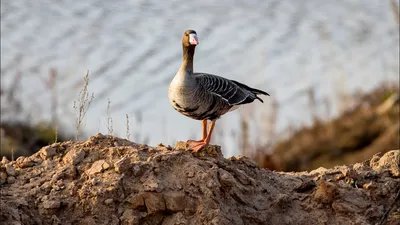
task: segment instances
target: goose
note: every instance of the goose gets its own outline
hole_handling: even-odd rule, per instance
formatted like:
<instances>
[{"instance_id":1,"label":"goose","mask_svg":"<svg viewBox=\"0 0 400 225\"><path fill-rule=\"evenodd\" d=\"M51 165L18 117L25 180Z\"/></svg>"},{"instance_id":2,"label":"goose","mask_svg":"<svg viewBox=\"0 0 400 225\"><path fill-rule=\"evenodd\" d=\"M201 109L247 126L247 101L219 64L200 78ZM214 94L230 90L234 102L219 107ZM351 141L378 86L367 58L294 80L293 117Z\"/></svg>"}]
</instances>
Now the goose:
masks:
<instances>
[{"instance_id":1,"label":"goose","mask_svg":"<svg viewBox=\"0 0 400 225\"><path fill-rule=\"evenodd\" d=\"M190 118L197 120L201 120L202 124L202 140L186 140L191 151L196 152L202 149L210 143L213 130L216 122L220 117L226 113L234 110L241 106L252 102L256 99L263 103L263 100L256 95L270 95L266 92L250 87L237 81L228 79L220 76L206 73L193 72L193 63L195 48L199 43L197 34L195 30L186 30L182 38L183 60L181 65L178 71L170 83L168 93L169 100L173 108L180 113ZM207 124L210 120L209 129L207 131Z\"/></svg>"}]
</instances>

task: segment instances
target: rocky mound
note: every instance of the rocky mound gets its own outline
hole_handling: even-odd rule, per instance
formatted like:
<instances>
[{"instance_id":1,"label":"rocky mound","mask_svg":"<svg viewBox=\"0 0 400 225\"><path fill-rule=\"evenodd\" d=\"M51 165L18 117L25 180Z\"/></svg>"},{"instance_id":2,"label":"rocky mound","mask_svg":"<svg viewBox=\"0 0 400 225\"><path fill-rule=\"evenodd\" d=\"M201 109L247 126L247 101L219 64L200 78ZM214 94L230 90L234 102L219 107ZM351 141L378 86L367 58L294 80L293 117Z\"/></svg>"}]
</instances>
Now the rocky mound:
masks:
<instances>
[{"instance_id":1,"label":"rocky mound","mask_svg":"<svg viewBox=\"0 0 400 225\"><path fill-rule=\"evenodd\" d=\"M261 168L246 157L223 158L219 147L211 146L198 153L186 152L184 144L178 143L175 149L163 146L153 147L135 144L126 140L99 134L83 142L68 142L58 143L45 147L30 157L20 157L12 163L3 158L0 168L1 201L0 224L9 224L173 224L368 224L398 224L400 217L399 189L400 185L400 150L391 151L382 156L375 155L371 160L353 165L339 166L332 169L320 168L311 172L291 173L276 172Z\"/></svg>"}]
</instances>

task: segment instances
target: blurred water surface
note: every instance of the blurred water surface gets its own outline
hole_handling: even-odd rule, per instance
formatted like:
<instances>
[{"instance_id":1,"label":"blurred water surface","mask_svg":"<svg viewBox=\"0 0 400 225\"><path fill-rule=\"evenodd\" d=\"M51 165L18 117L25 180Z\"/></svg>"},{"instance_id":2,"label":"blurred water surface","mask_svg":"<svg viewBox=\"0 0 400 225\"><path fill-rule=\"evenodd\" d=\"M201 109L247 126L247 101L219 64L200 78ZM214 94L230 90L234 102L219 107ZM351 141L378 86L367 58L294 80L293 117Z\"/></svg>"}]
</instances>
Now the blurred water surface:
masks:
<instances>
[{"instance_id":1,"label":"blurred water surface","mask_svg":"<svg viewBox=\"0 0 400 225\"><path fill-rule=\"evenodd\" d=\"M358 89L369 90L383 80L398 81L399 65L399 40L398 27L393 17L389 1L363 0L331 0L283 1L278 0L226 1L185 1L125 0L109 1L87 0L80 1L52 0L10 0L1 2L1 71L2 87L8 87L17 73L22 74L22 88L19 94L24 100L25 108L33 114L36 121L50 118L50 92L43 82L47 78L49 68L57 69L57 92L60 104L58 114L64 127L74 131L74 118L73 101L77 99L85 71L90 70L89 92L94 92L95 98L88 112L84 129L90 135L96 132L107 133L107 100L111 101L110 115L113 119L114 134L125 137L125 114L130 115L130 130L133 138L142 139L149 136L149 143L154 145L161 142L172 145L177 140L200 137L200 122L189 119L174 111L169 104L167 93L168 84L181 64L181 38L184 30L191 28L198 32L200 44L196 50L195 70L199 72L209 72L240 81L270 93L272 98L265 98L265 104L257 103L246 107L253 117L251 133L256 137L260 131L261 116L269 112L273 97L280 105L277 120L277 130L283 130L290 124L308 123L311 119L305 91L313 86L318 103L330 98L334 109L338 108L335 99L337 92L353 92ZM239 110L222 117L217 126L219 130L215 140L226 148L226 155L237 154L240 134ZM327 116L322 106L316 109L322 117L335 116L337 109ZM134 134L140 132L140 137Z\"/></svg>"}]
</instances>

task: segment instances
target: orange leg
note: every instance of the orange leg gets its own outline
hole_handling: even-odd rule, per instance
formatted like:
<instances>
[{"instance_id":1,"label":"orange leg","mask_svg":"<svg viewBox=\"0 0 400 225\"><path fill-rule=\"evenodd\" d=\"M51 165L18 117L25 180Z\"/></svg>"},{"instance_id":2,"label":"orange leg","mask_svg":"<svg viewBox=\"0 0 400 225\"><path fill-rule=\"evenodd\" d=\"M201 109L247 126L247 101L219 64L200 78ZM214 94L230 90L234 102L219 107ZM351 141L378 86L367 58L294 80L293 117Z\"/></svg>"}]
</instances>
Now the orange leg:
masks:
<instances>
[{"instance_id":1,"label":"orange leg","mask_svg":"<svg viewBox=\"0 0 400 225\"><path fill-rule=\"evenodd\" d=\"M193 151L193 152L197 152L209 144L211 139L212 133L215 125L215 121L211 121L210 125L210 129L208 134L206 138L205 137L204 141L193 145L190 147Z\"/></svg>"},{"instance_id":2,"label":"orange leg","mask_svg":"<svg viewBox=\"0 0 400 225\"><path fill-rule=\"evenodd\" d=\"M207 134L207 120L202 120L202 139L198 141L193 140L189 140L186 142L190 143L194 143L192 142L197 143L204 142L205 138L206 140Z\"/></svg>"}]
</instances>

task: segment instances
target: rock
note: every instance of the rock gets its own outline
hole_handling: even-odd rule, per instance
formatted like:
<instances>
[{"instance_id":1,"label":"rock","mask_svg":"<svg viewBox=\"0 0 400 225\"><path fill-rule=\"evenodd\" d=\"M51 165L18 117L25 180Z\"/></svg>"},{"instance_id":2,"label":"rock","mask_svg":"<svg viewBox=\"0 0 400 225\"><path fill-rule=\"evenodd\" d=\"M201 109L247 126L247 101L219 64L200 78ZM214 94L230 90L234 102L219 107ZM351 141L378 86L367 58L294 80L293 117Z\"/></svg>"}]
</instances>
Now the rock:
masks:
<instances>
[{"instance_id":1,"label":"rock","mask_svg":"<svg viewBox=\"0 0 400 225\"><path fill-rule=\"evenodd\" d=\"M0 185L5 184L7 180L7 173L6 172L0 171Z\"/></svg>"},{"instance_id":2,"label":"rock","mask_svg":"<svg viewBox=\"0 0 400 225\"><path fill-rule=\"evenodd\" d=\"M140 216L134 213L134 210L130 209L126 209L123 214L120 218L121 221L123 225L138 225L140 220Z\"/></svg>"},{"instance_id":3,"label":"rock","mask_svg":"<svg viewBox=\"0 0 400 225\"><path fill-rule=\"evenodd\" d=\"M205 156L218 158L223 157L221 149L221 147L216 145L209 145L197 152L194 152L192 153L196 156L207 157ZM189 148L189 144L186 142L180 142L180 141L175 143L175 149L177 149L183 151L191 151Z\"/></svg>"},{"instance_id":4,"label":"rock","mask_svg":"<svg viewBox=\"0 0 400 225\"><path fill-rule=\"evenodd\" d=\"M43 208L48 209L56 209L60 208L61 204L59 200L46 200L42 203L43 207Z\"/></svg>"},{"instance_id":5,"label":"rock","mask_svg":"<svg viewBox=\"0 0 400 225\"><path fill-rule=\"evenodd\" d=\"M138 208L143 206L145 205L144 200L143 194L141 193L137 194L131 194L127 199L127 201L131 203L132 205L131 207L134 209L138 209Z\"/></svg>"},{"instance_id":6,"label":"rock","mask_svg":"<svg viewBox=\"0 0 400 225\"><path fill-rule=\"evenodd\" d=\"M102 166L104 170L105 170L109 169L111 165L107 162L104 162Z\"/></svg>"},{"instance_id":7,"label":"rock","mask_svg":"<svg viewBox=\"0 0 400 225\"><path fill-rule=\"evenodd\" d=\"M16 176L17 173L13 166L9 165L11 164L6 164L5 167L6 171L9 176Z\"/></svg>"},{"instance_id":8,"label":"rock","mask_svg":"<svg viewBox=\"0 0 400 225\"><path fill-rule=\"evenodd\" d=\"M158 212L163 211L166 209L164 200L162 194L157 193L153 193L149 192L150 193L145 193L144 197L145 205L149 214L155 213Z\"/></svg>"},{"instance_id":9,"label":"rock","mask_svg":"<svg viewBox=\"0 0 400 225\"><path fill-rule=\"evenodd\" d=\"M51 223L53 225L61 225L62 224L60 219L55 215L52 215L51 220L52 220Z\"/></svg>"},{"instance_id":10,"label":"rock","mask_svg":"<svg viewBox=\"0 0 400 225\"><path fill-rule=\"evenodd\" d=\"M25 158L20 166L20 168L26 168L34 166L35 164L34 160L30 158Z\"/></svg>"},{"instance_id":11,"label":"rock","mask_svg":"<svg viewBox=\"0 0 400 225\"><path fill-rule=\"evenodd\" d=\"M94 162L91 167L86 173L89 175L94 175L94 174L103 172L105 170L110 167L108 163L104 160L99 160L95 162Z\"/></svg>"},{"instance_id":12,"label":"rock","mask_svg":"<svg viewBox=\"0 0 400 225\"><path fill-rule=\"evenodd\" d=\"M68 151L66 155L64 156L63 161L66 164L70 164L75 165L79 163L83 160L85 156L85 152L83 150L79 149L70 149L72 150Z\"/></svg>"},{"instance_id":13,"label":"rock","mask_svg":"<svg viewBox=\"0 0 400 225\"><path fill-rule=\"evenodd\" d=\"M218 171L221 184L222 185L227 187L231 187L235 185L237 185L237 183L234 177L228 172L222 169L218 169L220 170Z\"/></svg>"},{"instance_id":14,"label":"rock","mask_svg":"<svg viewBox=\"0 0 400 225\"><path fill-rule=\"evenodd\" d=\"M113 199L111 198L107 199L103 202L107 205L111 205L113 203Z\"/></svg>"},{"instance_id":15,"label":"rock","mask_svg":"<svg viewBox=\"0 0 400 225\"><path fill-rule=\"evenodd\" d=\"M179 192L169 192L164 194L164 198L166 207L166 209L172 212L174 212L183 211L185 208L185 196L183 193Z\"/></svg>"},{"instance_id":16,"label":"rock","mask_svg":"<svg viewBox=\"0 0 400 225\"><path fill-rule=\"evenodd\" d=\"M131 162L129 157L123 157L123 158L119 160L115 163L114 164L115 171L119 173L123 173L130 168L130 164Z\"/></svg>"},{"instance_id":17,"label":"rock","mask_svg":"<svg viewBox=\"0 0 400 225\"><path fill-rule=\"evenodd\" d=\"M26 168L31 167L35 164L33 160L30 158L28 158L21 156L17 158L16 163L17 167L22 168Z\"/></svg>"},{"instance_id":18,"label":"rock","mask_svg":"<svg viewBox=\"0 0 400 225\"><path fill-rule=\"evenodd\" d=\"M146 178L141 180L143 183L143 187L144 191L152 192L157 191L155 192L159 192L160 189L158 180L153 176L149 176L151 177L146 177Z\"/></svg>"},{"instance_id":19,"label":"rock","mask_svg":"<svg viewBox=\"0 0 400 225\"><path fill-rule=\"evenodd\" d=\"M47 159L56 155L57 153L56 149L50 146L47 146L43 147L39 152L41 153L39 153L41 157L43 160Z\"/></svg>"},{"instance_id":20,"label":"rock","mask_svg":"<svg viewBox=\"0 0 400 225\"><path fill-rule=\"evenodd\" d=\"M314 198L317 202L325 204L331 204L337 194L337 189L334 183L324 181L320 181L318 184L316 191L314 195Z\"/></svg>"},{"instance_id":21,"label":"rock","mask_svg":"<svg viewBox=\"0 0 400 225\"><path fill-rule=\"evenodd\" d=\"M174 213L171 217L167 217L163 222L162 224L164 225L168 225L185 224L189 224L187 220L183 214L184 213L179 212L178 213Z\"/></svg>"},{"instance_id":22,"label":"rock","mask_svg":"<svg viewBox=\"0 0 400 225\"><path fill-rule=\"evenodd\" d=\"M4 165L10 162L5 156L3 156L1 162L3 165Z\"/></svg>"},{"instance_id":23,"label":"rock","mask_svg":"<svg viewBox=\"0 0 400 225\"><path fill-rule=\"evenodd\" d=\"M7 182L8 184L12 184L15 183L16 179L14 176L11 176L7 177Z\"/></svg>"},{"instance_id":24,"label":"rock","mask_svg":"<svg viewBox=\"0 0 400 225\"><path fill-rule=\"evenodd\" d=\"M392 175L396 177L400 177L400 150L393 150L386 153L381 157L378 156L378 154L373 156L373 157L370 161L370 166L376 171L381 173L387 171L389 171Z\"/></svg>"}]
</instances>

